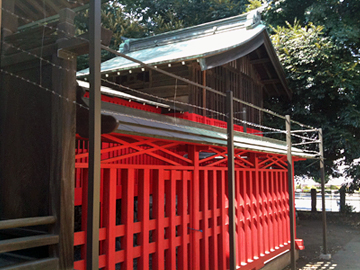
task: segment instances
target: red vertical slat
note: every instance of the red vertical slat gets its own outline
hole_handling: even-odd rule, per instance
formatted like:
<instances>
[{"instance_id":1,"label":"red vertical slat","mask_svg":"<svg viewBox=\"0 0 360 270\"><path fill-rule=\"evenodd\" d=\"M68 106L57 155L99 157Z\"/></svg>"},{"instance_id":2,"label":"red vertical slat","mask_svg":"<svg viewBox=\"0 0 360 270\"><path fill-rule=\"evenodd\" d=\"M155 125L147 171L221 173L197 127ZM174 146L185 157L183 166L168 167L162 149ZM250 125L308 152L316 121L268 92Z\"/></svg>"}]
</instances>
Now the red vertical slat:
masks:
<instances>
[{"instance_id":1,"label":"red vertical slat","mask_svg":"<svg viewBox=\"0 0 360 270\"><path fill-rule=\"evenodd\" d=\"M104 225L106 228L105 253L106 255L106 268L104 269L111 270L115 270L115 240L116 236L115 232L116 228L116 169L104 169L103 179L104 183L104 201L103 203Z\"/></svg>"},{"instance_id":2,"label":"red vertical slat","mask_svg":"<svg viewBox=\"0 0 360 270\"><path fill-rule=\"evenodd\" d=\"M189 148L189 157L193 160L194 166L194 172L193 179L191 187L190 202L190 215L191 219L190 226L190 235L191 239L190 248L190 253L191 257L190 261L192 264L191 269L200 269L200 240L199 242L200 236L200 227L199 220L200 222L199 201L199 194L200 190L199 181L199 153L194 145Z\"/></svg>"},{"instance_id":3,"label":"red vertical slat","mask_svg":"<svg viewBox=\"0 0 360 270\"><path fill-rule=\"evenodd\" d=\"M279 174L280 184L280 191L282 203L281 214L282 232L282 245L286 244L287 240L286 235L286 203L287 205L284 182L283 172L282 170Z\"/></svg>"},{"instance_id":4,"label":"red vertical slat","mask_svg":"<svg viewBox=\"0 0 360 270\"><path fill-rule=\"evenodd\" d=\"M226 266L227 262L227 258L228 254L227 250L229 249L226 244L226 238L228 238L228 233L227 235L225 223L227 212L226 214L225 203L225 195L226 197L225 188L225 175L226 171L222 170L221 171L217 171L217 178L219 186L218 187L218 193L221 197L220 198L220 233L219 238L220 250L222 254L219 257L219 270L223 269L224 270L228 268Z\"/></svg>"},{"instance_id":5,"label":"red vertical slat","mask_svg":"<svg viewBox=\"0 0 360 270\"><path fill-rule=\"evenodd\" d=\"M276 227L274 219L274 196L273 181L272 172L270 169L268 173L269 181L269 195L271 199L270 202L270 216L271 224L270 243L270 250L271 252L275 251L275 234L274 229L275 231Z\"/></svg>"},{"instance_id":6,"label":"red vertical slat","mask_svg":"<svg viewBox=\"0 0 360 270\"><path fill-rule=\"evenodd\" d=\"M192 174L188 171L183 170L182 173L181 181L179 182L177 187L178 191L178 213L181 218L181 222L178 233L181 238L181 243L178 249L178 269L188 269L188 254L187 247L188 243L187 238L188 226L187 215L188 217L187 208L187 188L188 180Z\"/></svg>"},{"instance_id":7,"label":"red vertical slat","mask_svg":"<svg viewBox=\"0 0 360 270\"><path fill-rule=\"evenodd\" d=\"M141 229L139 241L142 249L141 258L140 256L138 269L145 270L149 269L149 225L148 227L149 221L150 191L150 174L149 169L144 169L139 172L139 190L138 194L139 214L139 219L141 223Z\"/></svg>"},{"instance_id":8,"label":"red vertical slat","mask_svg":"<svg viewBox=\"0 0 360 270\"><path fill-rule=\"evenodd\" d=\"M287 232L286 238L288 243L290 243L290 217L289 210L290 212L289 205L289 191L288 193L289 187L288 189L289 184L288 179L288 175L287 171L283 173L283 176L285 183L286 196L287 205L286 206L286 234Z\"/></svg>"},{"instance_id":9,"label":"red vertical slat","mask_svg":"<svg viewBox=\"0 0 360 270\"><path fill-rule=\"evenodd\" d=\"M217 197L221 195L217 193L217 188L216 177L214 169L213 169L209 175L210 187L210 188L209 192L211 201L212 219L211 227L212 227L211 247L210 252L210 269L216 270L218 265L219 260L218 253L218 239L217 226L218 228L217 221L218 216L217 213Z\"/></svg>"},{"instance_id":10,"label":"red vertical slat","mask_svg":"<svg viewBox=\"0 0 360 270\"><path fill-rule=\"evenodd\" d=\"M273 222L272 203L272 191L271 176L271 172L268 170L266 170L267 184L267 189L268 207L268 218L269 236L269 248L268 250L269 252L274 251L273 248L273 231L274 227L273 226Z\"/></svg>"},{"instance_id":11,"label":"red vertical slat","mask_svg":"<svg viewBox=\"0 0 360 270\"><path fill-rule=\"evenodd\" d=\"M283 245L284 240L283 237L282 216L283 212L283 203L281 191L281 181L280 176L281 178L281 173L279 170L276 174L276 180L277 184L276 186L278 201L278 211L277 215L278 217L278 231L279 229L278 238L278 247L282 247Z\"/></svg>"},{"instance_id":12,"label":"red vertical slat","mask_svg":"<svg viewBox=\"0 0 360 270\"><path fill-rule=\"evenodd\" d=\"M100 223L99 228L105 227L104 226L104 208L103 199L104 195L103 194L104 174L104 170L105 169L101 168L100 173L100 213L99 217L100 219ZM100 255L104 254L104 242L102 241L100 241L99 249L99 253Z\"/></svg>"},{"instance_id":13,"label":"red vertical slat","mask_svg":"<svg viewBox=\"0 0 360 270\"><path fill-rule=\"evenodd\" d=\"M279 249L279 219L278 215L279 213L279 198L278 193L277 176L277 172L275 171L272 172L273 180L273 185L274 189L273 190L273 194L275 201L275 209L274 213L275 225L274 235L275 249Z\"/></svg>"},{"instance_id":14,"label":"red vertical slat","mask_svg":"<svg viewBox=\"0 0 360 270\"><path fill-rule=\"evenodd\" d=\"M85 233L85 238L86 240L87 226L87 212L88 190L88 169L86 168L87 169L83 169L83 176L82 199L82 205L81 228ZM86 245L82 245L84 246L81 246L81 258L85 260L86 263Z\"/></svg>"},{"instance_id":15,"label":"red vertical slat","mask_svg":"<svg viewBox=\"0 0 360 270\"><path fill-rule=\"evenodd\" d=\"M245 184L244 169L240 169L238 173L238 190L239 188L238 194L238 198L239 210L238 215L240 216L239 221L239 239L238 243L239 248L238 248L240 255L239 261L241 266L243 266L247 264L246 251L246 241L245 228L246 224L245 211L246 204L245 199L245 192L246 194Z\"/></svg>"},{"instance_id":16,"label":"red vertical slat","mask_svg":"<svg viewBox=\"0 0 360 270\"><path fill-rule=\"evenodd\" d=\"M241 215L240 196L240 190L239 186L240 182L240 172L239 170L235 168L235 206L236 226L236 252L237 250L236 257L237 265L241 265L241 249L240 245L241 241L241 232L242 228L241 219L242 219Z\"/></svg>"},{"instance_id":17,"label":"red vertical slat","mask_svg":"<svg viewBox=\"0 0 360 270\"><path fill-rule=\"evenodd\" d=\"M260 182L260 176L257 167L258 161L257 157L255 160L256 168L254 175L255 176L256 192L255 190L256 197L255 197L257 204L257 210L255 214L256 214L257 218L257 250L256 259L260 258L263 248L263 223L262 216L263 218L262 211L262 200L260 190L261 183Z\"/></svg>"},{"instance_id":18,"label":"red vertical slat","mask_svg":"<svg viewBox=\"0 0 360 270\"><path fill-rule=\"evenodd\" d=\"M171 170L170 182L167 188L169 189L166 192L167 195L166 200L166 205L168 212L167 210L169 217L169 225L167 238L169 239L169 247L167 251L166 250L167 255L166 264L166 269L176 269L176 226L175 222L176 214L176 170Z\"/></svg>"},{"instance_id":19,"label":"red vertical slat","mask_svg":"<svg viewBox=\"0 0 360 270\"><path fill-rule=\"evenodd\" d=\"M244 171L244 179L245 177L244 186L246 192L245 195L246 200L245 207L245 224L246 244L246 259L247 263L253 262L252 261L253 254L252 245L252 240L251 219L251 190L250 173L248 170Z\"/></svg>"},{"instance_id":20,"label":"red vertical slat","mask_svg":"<svg viewBox=\"0 0 360 270\"><path fill-rule=\"evenodd\" d=\"M262 203L261 214L262 212L262 219L263 231L261 239L262 239L262 246L260 252L260 256L264 256L266 251L268 250L268 235L267 216L267 207L266 196L265 191L264 191L266 187L264 179L264 172L261 170L259 170L260 191Z\"/></svg>"},{"instance_id":21,"label":"red vertical slat","mask_svg":"<svg viewBox=\"0 0 360 270\"><path fill-rule=\"evenodd\" d=\"M251 257L249 257L250 261L253 261L255 257L257 257L257 229L257 223L256 208L257 204L255 194L256 187L255 189L256 182L255 184L253 172L254 171L249 171L249 183L250 191L249 189L250 203L250 215L251 233L252 249Z\"/></svg>"},{"instance_id":22,"label":"red vertical slat","mask_svg":"<svg viewBox=\"0 0 360 270\"><path fill-rule=\"evenodd\" d=\"M133 251L133 231L134 209L134 169L130 168L131 169L122 169L122 185L123 189L122 202L122 213L124 217L125 225L124 246L126 257L124 264L126 270L133 270L133 260L134 256Z\"/></svg>"},{"instance_id":23,"label":"red vertical slat","mask_svg":"<svg viewBox=\"0 0 360 270\"><path fill-rule=\"evenodd\" d=\"M156 249L155 256L153 256L153 269L161 270L164 269L164 251L165 247L164 242L164 190L165 192L164 185L164 180L163 176L164 172L163 168L155 171L155 180L154 178L155 189L154 191L155 195L153 198L153 203L154 209L153 207L154 216L156 220L156 226L155 235Z\"/></svg>"},{"instance_id":24,"label":"red vertical slat","mask_svg":"<svg viewBox=\"0 0 360 270\"><path fill-rule=\"evenodd\" d=\"M209 236L210 232L208 226L209 213L208 208L208 191L209 193L208 186L208 170L204 170L203 175L201 191L203 194L201 197L201 203L200 201L202 212L202 218L203 216L202 224L202 228L200 228L203 232L203 237L201 240L201 247L200 251L201 255L201 269L208 270L209 268Z\"/></svg>"}]
</instances>

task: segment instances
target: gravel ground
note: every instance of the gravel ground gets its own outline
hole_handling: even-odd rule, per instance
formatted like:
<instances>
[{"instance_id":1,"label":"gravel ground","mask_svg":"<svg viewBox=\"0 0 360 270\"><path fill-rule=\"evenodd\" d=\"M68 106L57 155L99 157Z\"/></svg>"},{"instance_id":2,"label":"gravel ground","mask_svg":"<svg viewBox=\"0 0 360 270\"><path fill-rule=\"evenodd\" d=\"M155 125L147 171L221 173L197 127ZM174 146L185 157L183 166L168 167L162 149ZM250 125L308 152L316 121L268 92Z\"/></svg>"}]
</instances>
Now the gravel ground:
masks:
<instances>
[{"instance_id":1,"label":"gravel ground","mask_svg":"<svg viewBox=\"0 0 360 270\"><path fill-rule=\"evenodd\" d=\"M315 269L322 270L332 269L341 270L347 270L345 269L339 269L334 261L330 260L323 260L319 259L320 254L322 253L323 237L321 213L312 214L309 212L298 212L299 219L297 222L297 238L300 238L304 240L305 250L300 251L300 257L297 263L297 268L303 270L311 270ZM341 249L354 238L354 235L360 235L360 213L353 213L345 215L337 213L327 213L327 245L328 251L332 256ZM289 266L286 270L290 269Z\"/></svg>"}]
</instances>

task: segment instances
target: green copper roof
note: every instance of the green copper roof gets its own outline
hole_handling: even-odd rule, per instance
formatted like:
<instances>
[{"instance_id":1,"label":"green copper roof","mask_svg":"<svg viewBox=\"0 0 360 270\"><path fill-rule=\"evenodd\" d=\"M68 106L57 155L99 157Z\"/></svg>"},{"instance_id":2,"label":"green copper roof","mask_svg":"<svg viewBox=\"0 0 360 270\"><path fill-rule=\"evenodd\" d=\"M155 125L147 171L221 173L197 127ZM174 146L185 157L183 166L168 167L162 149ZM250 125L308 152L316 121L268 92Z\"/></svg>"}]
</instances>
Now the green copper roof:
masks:
<instances>
[{"instance_id":1,"label":"green copper roof","mask_svg":"<svg viewBox=\"0 0 360 270\"><path fill-rule=\"evenodd\" d=\"M135 40L128 40L122 44L120 51L132 57L145 63L154 65L159 64L189 60L198 59L202 68L205 69L211 68L205 60L209 57L222 54L222 59L228 62L247 54L254 50L264 42L262 36L266 33L265 26L260 23L260 15L255 11L249 13L208 23L183 29L177 30L154 36ZM120 57L115 57L102 63L101 68L101 73L107 73L139 67L140 65ZM242 45L246 45L246 49L234 54L233 49L241 47ZM89 70L85 69L76 74L80 77L88 74ZM231 55L224 55L224 53L232 51Z\"/></svg>"}]
</instances>

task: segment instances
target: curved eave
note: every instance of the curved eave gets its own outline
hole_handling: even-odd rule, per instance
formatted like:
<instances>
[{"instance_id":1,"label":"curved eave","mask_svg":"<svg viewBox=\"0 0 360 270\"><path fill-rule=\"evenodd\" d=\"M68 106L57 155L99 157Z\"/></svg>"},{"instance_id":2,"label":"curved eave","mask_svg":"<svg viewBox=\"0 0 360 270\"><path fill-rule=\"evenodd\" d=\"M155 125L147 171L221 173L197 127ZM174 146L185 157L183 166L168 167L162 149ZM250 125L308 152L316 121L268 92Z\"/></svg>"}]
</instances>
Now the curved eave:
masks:
<instances>
[{"instance_id":1,"label":"curved eave","mask_svg":"<svg viewBox=\"0 0 360 270\"><path fill-rule=\"evenodd\" d=\"M158 65L167 63L184 61L201 59L205 59L231 50L237 47L245 45L258 36L264 31L266 31L264 25L259 24L250 29L243 28L222 32L218 34L208 35L204 37L184 40L185 41L175 42L159 46L148 47L148 48L128 53L127 55L147 64ZM101 68L101 73L108 73L136 68L140 67L141 65L120 57L115 57L102 63ZM88 68L78 72L76 76L80 77L87 76L89 72Z\"/></svg>"}]
</instances>

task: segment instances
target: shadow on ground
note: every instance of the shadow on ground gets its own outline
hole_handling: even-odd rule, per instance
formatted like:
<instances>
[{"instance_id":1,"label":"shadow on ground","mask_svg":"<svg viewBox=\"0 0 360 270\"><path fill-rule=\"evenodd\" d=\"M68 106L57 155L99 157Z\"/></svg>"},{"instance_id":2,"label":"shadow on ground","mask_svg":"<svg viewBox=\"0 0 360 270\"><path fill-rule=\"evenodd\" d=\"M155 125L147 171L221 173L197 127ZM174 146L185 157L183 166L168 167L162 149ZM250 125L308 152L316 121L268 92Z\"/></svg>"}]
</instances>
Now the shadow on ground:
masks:
<instances>
[{"instance_id":1,"label":"shadow on ground","mask_svg":"<svg viewBox=\"0 0 360 270\"><path fill-rule=\"evenodd\" d=\"M300 256L297 262L297 269L306 270L326 270L330 269L341 270L348 270L338 263L336 259L339 259L339 253L344 257L344 253L351 258L353 256L356 260L360 254L360 250L356 251L352 250L346 250L345 246L349 244L355 238L360 237L360 213L353 213L345 215L338 213L327 213L327 253L332 254L332 259L327 261L319 259L320 253L321 255L323 247L322 213L298 212L299 219L297 223L297 238L300 238L304 240L305 250L300 251ZM286 270L290 269L289 266Z\"/></svg>"}]
</instances>

